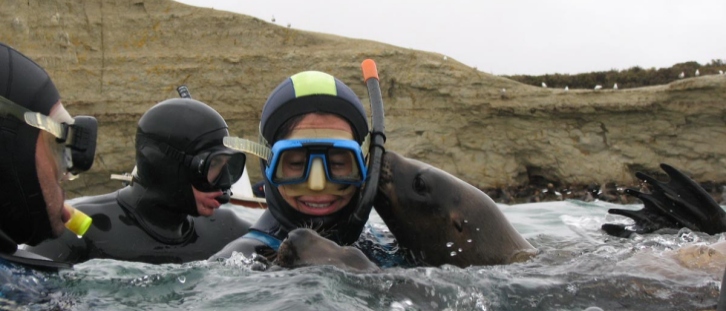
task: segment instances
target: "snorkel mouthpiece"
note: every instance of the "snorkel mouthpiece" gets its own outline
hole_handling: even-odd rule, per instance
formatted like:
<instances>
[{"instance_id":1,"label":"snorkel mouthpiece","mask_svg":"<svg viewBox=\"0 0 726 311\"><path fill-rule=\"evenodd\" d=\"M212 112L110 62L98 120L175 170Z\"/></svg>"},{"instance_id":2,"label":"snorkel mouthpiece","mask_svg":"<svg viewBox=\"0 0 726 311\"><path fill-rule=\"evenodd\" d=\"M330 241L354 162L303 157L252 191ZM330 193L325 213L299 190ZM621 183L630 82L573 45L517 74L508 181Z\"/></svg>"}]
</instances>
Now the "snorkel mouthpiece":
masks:
<instances>
[{"instance_id":1,"label":"snorkel mouthpiece","mask_svg":"<svg viewBox=\"0 0 726 311\"><path fill-rule=\"evenodd\" d=\"M230 202L231 196L231 191L230 189L226 189L225 191L224 189L222 195L215 197L215 200L219 202L221 204L225 204Z\"/></svg>"},{"instance_id":2,"label":"snorkel mouthpiece","mask_svg":"<svg viewBox=\"0 0 726 311\"><path fill-rule=\"evenodd\" d=\"M80 237L84 235L89 228L93 220L87 215L79 210L76 209L65 203L65 208L68 209L71 215L70 219L65 223L66 228Z\"/></svg>"}]
</instances>

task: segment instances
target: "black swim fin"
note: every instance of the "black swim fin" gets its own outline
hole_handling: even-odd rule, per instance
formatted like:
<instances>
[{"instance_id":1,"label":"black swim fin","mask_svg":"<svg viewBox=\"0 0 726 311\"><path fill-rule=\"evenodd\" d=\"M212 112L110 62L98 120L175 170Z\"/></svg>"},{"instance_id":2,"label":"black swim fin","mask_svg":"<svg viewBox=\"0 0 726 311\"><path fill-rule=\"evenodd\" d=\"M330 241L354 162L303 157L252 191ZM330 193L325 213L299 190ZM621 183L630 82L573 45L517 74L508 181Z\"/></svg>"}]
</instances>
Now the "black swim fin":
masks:
<instances>
[{"instance_id":1,"label":"black swim fin","mask_svg":"<svg viewBox=\"0 0 726 311\"><path fill-rule=\"evenodd\" d=\"M649 233L660 229L669 228L678 229L685 228L710 234L726 232L726 213L716 201L699 185L687 176L673 167L663 163L659 166L671 177L669 183L664 183L640 172L636 173L636 177L650 184L650 193L645 193L632 189L627 189L625 193L641 200L644 205L643 209L636 211L620 209L610 209L608 213L621 215L631 218L636 222L632 230L623 225L613 224L605 224L601 227L607 234L620 237L627 237L634 233Z\"/></svg>"}]
</instances>

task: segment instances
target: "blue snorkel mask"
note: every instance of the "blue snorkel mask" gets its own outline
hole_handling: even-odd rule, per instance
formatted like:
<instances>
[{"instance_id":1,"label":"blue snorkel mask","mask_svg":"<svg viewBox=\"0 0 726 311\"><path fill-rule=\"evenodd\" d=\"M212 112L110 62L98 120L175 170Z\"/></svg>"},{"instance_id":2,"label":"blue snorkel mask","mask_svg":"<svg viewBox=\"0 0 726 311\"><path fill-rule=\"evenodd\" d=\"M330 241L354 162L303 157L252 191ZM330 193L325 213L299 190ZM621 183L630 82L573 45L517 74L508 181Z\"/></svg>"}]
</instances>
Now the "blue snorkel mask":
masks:
<instances>
[{"instance_id":1,"label":"blue snorkel mask","mask_svg":"<svg viewBox=\"0 0 726 311\"><path fill-rule=\"evenodd\" d=\"M224 137L223 142L226 147L255 155L265 160L267 164L264 170L266 177L275 186L302 183L308 181L316 159L320 161L326 177L329 182L360 187L366 182L368 171L364 151L368 144L366 140L361 147L355 140L322 138L310 138L281 140L277 142L270 148L263 144L236 137Z\"/></svg>"},{"instance_id":2,"label":"blue snorkel mask","mask_svg":"<svg viewBox=\"0 0 726 311\"><path fill-rule=\"evenodd\" d=\"M335 183L360 187L366 180L367 170L363 153L361 148L356 141L341 139L292 139L288 140L280 140L273 145L271 151L271 158L267 159L268 166L265 170L267 178L276 186L306 182L310 176L311 170L316 159L321 160L328 181Z\"/></svg>"}]
</instances>

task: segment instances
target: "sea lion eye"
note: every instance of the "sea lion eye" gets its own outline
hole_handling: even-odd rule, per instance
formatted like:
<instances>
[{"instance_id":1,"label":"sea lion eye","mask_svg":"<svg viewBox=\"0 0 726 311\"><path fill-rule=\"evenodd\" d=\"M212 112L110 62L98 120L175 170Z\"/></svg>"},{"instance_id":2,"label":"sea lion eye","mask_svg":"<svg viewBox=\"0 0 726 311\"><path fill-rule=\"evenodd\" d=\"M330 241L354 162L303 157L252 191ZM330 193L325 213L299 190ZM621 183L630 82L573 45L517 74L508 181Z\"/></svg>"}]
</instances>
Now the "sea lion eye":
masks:
<instances>
[{"instance_id":1,"label":"sea lion eye","mask_svg":"<svg viewBox=\"0 0 726 311\"><path fill-rule=\"evenodd\" d=\"M425 181L419 176L418 176L414 179L413 184L413 188L416 192L421 193L427 192L426 191L427 189Z\"/></svg>"}]
</instances>

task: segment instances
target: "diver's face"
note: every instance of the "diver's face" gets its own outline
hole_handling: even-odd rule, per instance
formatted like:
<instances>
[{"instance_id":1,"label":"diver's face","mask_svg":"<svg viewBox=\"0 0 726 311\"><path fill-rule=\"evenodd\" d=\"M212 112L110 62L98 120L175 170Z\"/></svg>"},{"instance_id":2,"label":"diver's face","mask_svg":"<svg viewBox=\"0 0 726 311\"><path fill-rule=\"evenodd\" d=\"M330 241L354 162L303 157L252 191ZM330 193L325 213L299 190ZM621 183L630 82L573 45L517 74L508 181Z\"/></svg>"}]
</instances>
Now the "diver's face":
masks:
<instances>
[{"instance_id":1,"label":"diver's face","mask_svg":"<svg viewBox=\"0 0 726 311\"><path fill-rule=\"evenodd\" d=\"M59 236L65 229L64 223L71 217L69 211L65 209L64 204L65 195L60 183L66 176L66 172L65 168L60 167L62 152L61 154L63 146L55 142L55 137L51 134L44 131L40 131L36 144L35 164L36 166L37 176L46 205L48 215L54 236ZM73 120L65 109L59 100L51 110L50 117L56 121L60 122L73 123Z\"/></svg>"},{"instance_id":2,"label":"diver's face","mask_svg":"<svg viewBox=\"0 0 726 311\"><path fill-rule=\"evenodd\" d=\"M308 180L298 184L291 184L278 186L278 190L286 202L300 212L308 215L317 216L329 215L340 210L350 202L356 190L355 186L337 184L327 180L321 159L314 159L311 168ZM348 139L353 140L353 134L352 129L347 121L337 116L328 114L313 114L306 115L297 125L285 139L316 138L325 138Z\"/></svg>"}]
</instances>

